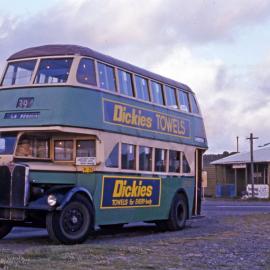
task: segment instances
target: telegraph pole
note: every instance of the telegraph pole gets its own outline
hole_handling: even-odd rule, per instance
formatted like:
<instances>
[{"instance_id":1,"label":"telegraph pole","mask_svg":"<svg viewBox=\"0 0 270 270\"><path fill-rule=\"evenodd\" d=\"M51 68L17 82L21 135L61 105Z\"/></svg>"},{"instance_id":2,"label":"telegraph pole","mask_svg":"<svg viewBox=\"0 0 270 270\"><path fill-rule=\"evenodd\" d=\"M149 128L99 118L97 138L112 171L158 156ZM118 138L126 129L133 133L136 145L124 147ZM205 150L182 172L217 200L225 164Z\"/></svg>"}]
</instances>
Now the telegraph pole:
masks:
<instances>
[{"instance_id":1,"label":"telegraph pole","mask_svg":"<svg viewBox=\"0 0 270 270\"><path fill-rule=\"evenodd\" d=\"M236 137L237 145L237 153L239 153L239 136Z\"/></svg>"},{"instance_id":2,"label":"telegraph pole","mask_svg":"<svg viewBox=\"0 0 270 270\"><path fill-rule=\"evenodd\" d=\"M250 140L250 158L251 172L251 176L252 192L252 198L254 198L254 168L253 151L253 141L256 139L258 139L258 137L253 137L253 133L250 133L250 137L245 139Z\"/></svg>"}]
</instances>

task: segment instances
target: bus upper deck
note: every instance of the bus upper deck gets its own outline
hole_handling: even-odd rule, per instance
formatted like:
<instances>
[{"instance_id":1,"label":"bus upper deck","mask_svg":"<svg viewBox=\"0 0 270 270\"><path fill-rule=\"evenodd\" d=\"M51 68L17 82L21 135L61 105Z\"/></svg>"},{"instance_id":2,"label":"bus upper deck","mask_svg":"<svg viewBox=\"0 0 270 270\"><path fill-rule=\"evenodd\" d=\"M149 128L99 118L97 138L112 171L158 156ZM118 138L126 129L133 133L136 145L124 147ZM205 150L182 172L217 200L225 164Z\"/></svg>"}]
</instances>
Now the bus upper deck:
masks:
<instances>
[{"instance_id":1,"label":"bus upper deck","mask_svg":"<svg viewBox=\"0 0 270 270\"><path fill-rule=\"evenodd\" d=\"M99 53L87 48L73 45L47 45L39 47L31 48L16 53L10 57L1 81L0 92L1 117L0 127L47 126L58 125L96 129L142 137L193 145L204 149L207 148L207 143L204 126L199 107L194 94L188 86Z\"/></svg>"}]
</instances>

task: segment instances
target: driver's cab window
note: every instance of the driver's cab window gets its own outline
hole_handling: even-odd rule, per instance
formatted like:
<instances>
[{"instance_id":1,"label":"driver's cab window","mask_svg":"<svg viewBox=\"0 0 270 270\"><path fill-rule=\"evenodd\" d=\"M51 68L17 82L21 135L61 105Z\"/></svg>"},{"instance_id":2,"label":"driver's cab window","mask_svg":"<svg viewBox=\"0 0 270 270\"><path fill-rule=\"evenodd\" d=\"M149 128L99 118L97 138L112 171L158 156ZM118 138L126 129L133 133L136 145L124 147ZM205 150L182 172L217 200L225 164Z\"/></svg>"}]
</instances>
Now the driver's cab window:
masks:
<instances>
[{"instance_id":1,"label":"driver's cab window","mask_svg":"<svg viewBox=\"0 0 270 270\"><path fill-rule=\"evenodd\" d=\"M96 155L96 153L95 140L77 140L76 147L76 157L95 157Z\"/></svg>"},{"instance_id":2,"label":"driver's cab window","mask_svg":"<svg viewBox=\"0 0 270 270\"><path fill-rule=\"evenodd\" d=\"M57 140L55 141L54 142L54 159L57 161L72 161L73 159L73 140Z\"/></svg>"},{"instance_id":3,"label":"driver's cab window","mask_svg":"<svg viewBox=\"0 0 270 270\"><path fill-rule=\"evenodd\" d=\"M48 159L49 157L49 138L38 136L29 136L23 135L19 140L16 151L16 156L20 157L37 158L44 159Z\"/></svg>"},{"instance_id":4,"label":"driver's cab window","mask_svg":"<svg viewBox=\"0 0 270 270\"><path fill-rule=\"evenodd\" d=\"M75 161L75 159L77 164L77 158L84 158L79 160L82 162L89 162L90 159L95 161L96 157L96 141L94 140L80 139L61 139L57 140L54 140L54 160L57 161Z\"/></svg>"}]
</instances>

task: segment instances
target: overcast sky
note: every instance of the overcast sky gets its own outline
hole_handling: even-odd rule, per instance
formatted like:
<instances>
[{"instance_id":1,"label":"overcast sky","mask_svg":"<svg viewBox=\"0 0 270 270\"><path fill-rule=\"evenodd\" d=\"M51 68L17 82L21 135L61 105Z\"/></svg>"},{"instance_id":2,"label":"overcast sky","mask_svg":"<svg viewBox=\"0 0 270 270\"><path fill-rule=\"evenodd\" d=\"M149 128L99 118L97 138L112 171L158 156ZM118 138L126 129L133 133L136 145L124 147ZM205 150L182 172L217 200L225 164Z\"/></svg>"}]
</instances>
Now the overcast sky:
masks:
<instances>
[{"instance_id":1,"label":"overcast sky","mask_svg":"<svg viewBox=\"0 0 270 270\"><path fill-rule=\"evenodd\" d=\"M249 145L246 139L252 131L260 139L255 142L255 146L270 142L270 115L269 111L270 97L269 93L270 89L270 0L190 0L54 0L0 0L1 5L0 14L0 64L2 69L6 58L11 54L24 48L43 44L56 43L64 43L82 45L150 70L189 85L196 93L204 116L209 145L209 153L215 153L236 150L236 136L240 136L240 151L248 150Z\"/></svg>"}]
</instances>

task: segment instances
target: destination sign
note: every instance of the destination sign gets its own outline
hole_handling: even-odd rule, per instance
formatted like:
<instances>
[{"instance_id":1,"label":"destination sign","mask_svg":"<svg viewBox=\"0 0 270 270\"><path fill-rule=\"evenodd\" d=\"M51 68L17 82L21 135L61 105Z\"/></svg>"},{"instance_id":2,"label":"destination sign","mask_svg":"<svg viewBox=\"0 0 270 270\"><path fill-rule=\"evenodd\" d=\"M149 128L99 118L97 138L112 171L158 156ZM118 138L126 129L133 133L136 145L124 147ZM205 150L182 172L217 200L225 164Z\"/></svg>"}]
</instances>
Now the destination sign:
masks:
<instances>
[{"instance_id":1,"label":"destination sign","mask_svg":"<svg viewBox=\"0 0 270 270\"><path fill-rule=\"evenodd\" d=\"M19 113L16 112L12 113L5 113L4 118L5 119L37 119L39 117L40 113L41 112L21 112Z\"/></svg>"},{"instance_id":2,"label":"destination sign","mask_svg":"<svg viewBox=\"0 0 270 270\"><path fill-rule=\"evenodd\" d=\"M102 185L101 208L128 208L145 207L149 207L160 206L161 182L161 178L156 178L121 176L104 176Z\"/></svg>"},{"instance_id":3,"label":"destination sign","mask_svg":"<svg viewBox=\"0 0 270 270\"><path fill-rule=\"evenodd\" d=\"M138 107L127 104L105 99L103 99L103 116L104 122L112 124L120 125L149 131L172 135L180 137L190 137L190 124L189 120L180 117L176 117L156 111Z\"/></svg>"}]
</instances>

